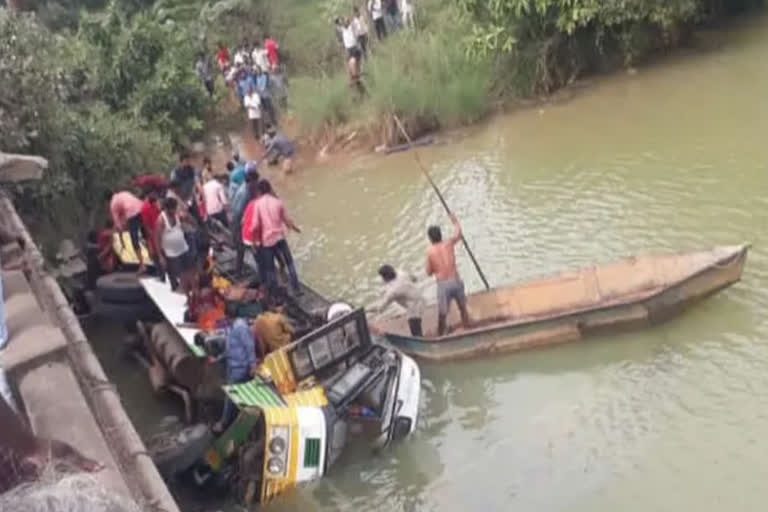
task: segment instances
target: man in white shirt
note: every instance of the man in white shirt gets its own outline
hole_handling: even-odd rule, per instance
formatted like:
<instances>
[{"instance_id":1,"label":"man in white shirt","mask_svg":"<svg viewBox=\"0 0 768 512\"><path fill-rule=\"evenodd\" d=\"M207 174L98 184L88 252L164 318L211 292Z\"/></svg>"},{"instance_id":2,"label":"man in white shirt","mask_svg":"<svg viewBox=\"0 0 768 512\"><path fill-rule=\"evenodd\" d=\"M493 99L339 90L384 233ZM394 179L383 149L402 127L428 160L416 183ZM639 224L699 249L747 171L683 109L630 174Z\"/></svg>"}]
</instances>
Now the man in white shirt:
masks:
<instances>
[{"instance_id":1,"label":"man in white shirt","mask_svg":"<svg viewBox=\"0 0 768 512\"><path fill-rule=\"evenodd\" d=\"M248 93L244 99L244 105L247 111L249 120L251 122L255 138L260 139L262 133L261 112L261 101L256 89L255 85L251 85Z\"/></svg>"},{"instance_id":2,"label":"man in white shirt","mask_svg":"<svg viewBox=\"0 0 768 512\"><path fill-rule=\"evenodd\" d=\"M382 302L372 308L373 312L381 312L392 303L396 303L405 309L407 313L410 331L413 336L419 337L423 337L422 322L422 317L425 305L424 299L419 289L415 284L415 279L403 273L399 275L391 265L386 264L381 266L378 272L385 284L385 294Z\"/></svg>"},{"instance_id":3,"label":"man in white shirt","mask_svg":"<svg viewBox=\"0 0 768 512\"><path fill-rule=\"evenodd\" d=\"M263 47L261 43L258 41L254 43L254 47L251 55L252 57L252 61L254 66L260 68L264 72L268 72L270 68L266 50Z\"/></svg>"},{"instance_id":4,"label":"man in white shirt","mask_svg":"<svg viewBox=\"0 0 768 512\"><path fill-rule=\"evenodd\" d=\"M360 59L361 55L360 49L359 49L356 35L350 20L345 18L343 23L342 34L343 42L349 58Z\"/></svg>"},{"instance_id":5,"label":"man in white shirt","mask_svg":"<svg viewBox=\"0 0 768 512\"><path fill-rule=\"evenodd\" d=\"M383 0L368 0L368 9L371 15L372 20L373 20L378 39L381 40L386 37L387 33L384 18L384 11Z\"/></svg>"},{"instance_id":6,"label":"man in white shirt","mask_svg":"<svg viewBox=\"0 0 768 512\"><path fill-rule=\"evenodd\" d=\"M405 26L412 29L415 28L414 15L414 11L413 0L401 0L401 4L400 8L403 19Z\"/></svg>"},{"instance_id":7,"label":"man in white shirt","mask_svg":"<svg viewBox=\"0 0 768 512\"><path fill-rule=\"evenodd\" d=\"M369 29L366 19L361 13L358 7L354 7L354 17L352 23L354 32L357 38L357 42L361 50L363 56L367 58L368 39Z\"/></svg>"},{"instance_id":8,"label":"man in white shirt","mask_svg":"<svg viewBox=\"0 0 768 512\"><path fill-rule=\"evenodd\" d=\"M228 203L226 188L223 182L229 178L225 175L217 175L208 180L203 187L203 194L207 212L210 217L222 223L225 227L229 227L227 211Z\"/></svg>"}]
</instances>

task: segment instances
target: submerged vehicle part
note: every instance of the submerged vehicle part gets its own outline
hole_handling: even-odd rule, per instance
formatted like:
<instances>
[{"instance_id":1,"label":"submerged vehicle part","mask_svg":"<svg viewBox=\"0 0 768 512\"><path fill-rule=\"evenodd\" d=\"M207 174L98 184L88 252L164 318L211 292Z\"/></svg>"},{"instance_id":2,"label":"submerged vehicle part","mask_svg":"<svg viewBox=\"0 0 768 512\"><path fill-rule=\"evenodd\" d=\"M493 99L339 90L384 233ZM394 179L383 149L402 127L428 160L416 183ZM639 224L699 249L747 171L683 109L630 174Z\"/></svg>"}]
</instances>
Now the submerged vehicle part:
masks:
<instances>
[{"instance_id":1,"label":"submerged vehicle part","mask_svg":"<svg viewBox=\"0 0 768 512\"><path fill-rule=\"evenodd\" d=\"M371 342L363 309L359 309L339 318L265 358L257 377L246 383L224 386L225 392L240 410L236 420L214 443L204 458L211 469L217 473L227 466L237 466L233 488L243 504L266 503L296 484L320 478L340 456L346 443L350 422L363 422L376 430L374 446L378 448L405 437L415 429L420 385L419 369L412 360L393 349Z\"/></svg>"}]
</instances>

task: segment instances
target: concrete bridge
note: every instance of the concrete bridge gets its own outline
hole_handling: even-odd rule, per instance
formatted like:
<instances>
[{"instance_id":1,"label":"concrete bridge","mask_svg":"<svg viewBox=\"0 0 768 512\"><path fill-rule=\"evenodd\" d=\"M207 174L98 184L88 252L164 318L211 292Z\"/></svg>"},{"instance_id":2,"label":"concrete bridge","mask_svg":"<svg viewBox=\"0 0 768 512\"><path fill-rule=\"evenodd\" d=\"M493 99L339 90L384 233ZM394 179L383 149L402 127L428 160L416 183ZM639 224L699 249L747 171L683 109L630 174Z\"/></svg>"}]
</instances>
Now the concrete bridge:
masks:
<instances>
[{"instance_id":1,"label":"concrete bridge","mask_svg":"<svg viewBox=\"0 0 768 512\"><path fill-rule=\"evenodd\" d=\"M65 297L53 277L47 273L43 258L7 195L0 189L0 220L20 234L27 243L23 252L17 245L3 247L0 259L4 267L13 266L14 262L24 262L24 271L2 271L6 321L10 336L8 346L0 352L0 366L5 370L20 413L27 421L33 432L40 436L66 442L86 456L105 464L106 469L94 475L105 488L131 498L144 509L171 512L179 510L124 409L114 386L105 374Z\"/></svg>"}]
</instances>

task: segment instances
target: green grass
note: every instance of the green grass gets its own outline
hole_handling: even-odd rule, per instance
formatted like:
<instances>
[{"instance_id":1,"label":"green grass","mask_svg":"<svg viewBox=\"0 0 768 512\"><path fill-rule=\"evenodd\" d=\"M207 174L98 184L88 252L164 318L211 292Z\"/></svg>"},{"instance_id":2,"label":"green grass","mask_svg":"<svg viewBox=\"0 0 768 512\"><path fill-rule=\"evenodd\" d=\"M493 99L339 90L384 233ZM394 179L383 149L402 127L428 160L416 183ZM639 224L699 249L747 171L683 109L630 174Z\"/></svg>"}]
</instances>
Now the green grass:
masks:
<instances>
[{"instance_id":1,"label":"green grass","mask_svg":"<svg viewBox=\"0 0 768 512\"><path fill-rule=\"evenodd\" d=\"M372 56L363 66L363 80L369 95L361 99L352 93L344 67L344 61L334 39L335 52L330 69L335 69L331 75L318 76L307 73L294 80L291 89L292 110L304 133L313 133L353 121L378 128L390 122L392 114L400 116L407 124L411 121L422 127L451 127L476 121L489 111L493 70L489 60L467 57L459 40L466 29L462 22L443 10L441 15L429 19L424 28L414 31L402 30L392 35L382 44L377 45Z\"/></svg>"},{"instance_id":2,"label":"green grass","mask_svg":"<svg viewBox=\"0 0 768 512\"><path fill-rule=\"evenodd\" d=\"M350 121L355 107L346 75L342 72L334 75L317 78L308 76L298 77L292 80L290 86L290 95L291 109L296 116L304 132L310 134L317 134L324 130Z\"/></svg>"}]
</instances>

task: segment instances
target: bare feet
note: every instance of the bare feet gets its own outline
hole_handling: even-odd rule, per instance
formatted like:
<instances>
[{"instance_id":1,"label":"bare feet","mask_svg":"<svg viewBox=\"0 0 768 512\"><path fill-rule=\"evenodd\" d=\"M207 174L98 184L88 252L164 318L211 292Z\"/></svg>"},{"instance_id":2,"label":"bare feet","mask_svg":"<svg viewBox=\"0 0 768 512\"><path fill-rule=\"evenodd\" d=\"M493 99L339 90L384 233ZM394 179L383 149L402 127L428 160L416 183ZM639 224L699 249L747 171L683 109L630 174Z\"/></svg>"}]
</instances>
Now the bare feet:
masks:
<instances>
[{"instance_id":1,"label":"bare feet","mask_svg":"<svg viewBox=\"0 0 768 512\"><path fill-rule=\"evenodd\" d=\"M94 473L103 470L106 466L99 462L84 456L68 444L57 440L40 440L36 451L24 459L35 468L37 473L42 472L46 466L53 463L54 466L63 470L77 470L90 473Z\"/></svg>"}]
</instances>

